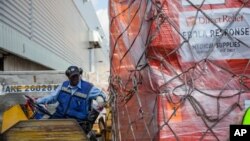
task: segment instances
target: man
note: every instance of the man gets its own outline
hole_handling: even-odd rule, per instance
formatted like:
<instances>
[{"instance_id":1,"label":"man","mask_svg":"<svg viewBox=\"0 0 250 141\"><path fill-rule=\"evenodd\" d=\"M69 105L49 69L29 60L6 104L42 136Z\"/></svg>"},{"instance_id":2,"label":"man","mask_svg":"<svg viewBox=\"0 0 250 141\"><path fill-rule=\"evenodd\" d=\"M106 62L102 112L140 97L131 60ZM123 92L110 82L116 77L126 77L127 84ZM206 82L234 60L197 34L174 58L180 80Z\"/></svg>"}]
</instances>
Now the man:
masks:
<instances>
[{"instance_id":1,"label":"man","mask_svg":"<svg viewBox=\"0 0 250 141\"><path fill-rule=\"evenodd\" d=\"M80 123L88 122L89 124L87 128L83 128L87 134L90 131L95 120L98 116L100 112L104 105L104 100L106 97L104 93L90 83L85 81L80 78L82 73L82 70L76 66L69 66L65 73L69 80L65 81L60 85L59 85L57 89L49 95L42 98L37 99L36 102L38 104L52 104L58 102L60 102L59 103L54 114L49 118L53 119L68 118L74 118ZM95 105L95 109L91 108L91 104L94 99Z\"/></svg>"}]
</instances>

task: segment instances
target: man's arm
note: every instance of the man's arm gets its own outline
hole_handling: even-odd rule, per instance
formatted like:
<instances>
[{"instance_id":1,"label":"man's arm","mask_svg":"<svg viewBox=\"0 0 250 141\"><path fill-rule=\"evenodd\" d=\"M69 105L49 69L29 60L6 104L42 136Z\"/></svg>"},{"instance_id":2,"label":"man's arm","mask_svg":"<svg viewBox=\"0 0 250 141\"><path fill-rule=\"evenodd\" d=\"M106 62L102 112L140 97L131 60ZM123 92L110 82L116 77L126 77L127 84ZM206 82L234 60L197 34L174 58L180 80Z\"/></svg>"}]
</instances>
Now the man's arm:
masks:
<instances>
[{"instance_id":1,"label":"man's arm","mask_svg":"<svg viewBox=\"0 0 250 141\"><path fill-rule=\"evenodd\" d=\"M104 94L101 90L94 86L93 86L90 91L89 94L88 98L91 100L92 99L94 99L98 96L102 96L105 101L106 101L106 94Z\"/></svg>"},{"instance_id":2,"label":"man's arm","mask_svg":"<svg viewBox=\"0 0 250 141\"><path fill-rule=\"evenodd\" d=\"M57 102L57 98L60 91L62 87L62 84L60 84L56 89L55 91L51 92L51 94L41 98L38 98L36 101L37 104L52 104Z\"/></svg>"}]
</instances>

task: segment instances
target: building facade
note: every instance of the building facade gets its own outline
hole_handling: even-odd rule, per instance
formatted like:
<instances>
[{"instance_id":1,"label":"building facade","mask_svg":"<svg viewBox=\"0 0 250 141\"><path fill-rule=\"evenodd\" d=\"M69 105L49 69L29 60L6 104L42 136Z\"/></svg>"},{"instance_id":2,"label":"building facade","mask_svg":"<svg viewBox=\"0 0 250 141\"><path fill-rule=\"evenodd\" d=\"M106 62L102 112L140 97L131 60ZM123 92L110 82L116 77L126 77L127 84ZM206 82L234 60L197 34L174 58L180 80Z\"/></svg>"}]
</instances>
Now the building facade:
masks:
<instances>
[{"instance_id":1,"label":"building facade","mask_svg":"<svg viewBox=\"0 0 250 141\"><path fill-rule=\"evenodd\" d=\"M103 31L91 2L84 0L1 0L0 3L0 70L5 71L37 70L65 70L70 65L76 65L82 67L85 72L92 72L98 69L105 71L108 71L108 42Z\"/></svg>"}]
</instances>

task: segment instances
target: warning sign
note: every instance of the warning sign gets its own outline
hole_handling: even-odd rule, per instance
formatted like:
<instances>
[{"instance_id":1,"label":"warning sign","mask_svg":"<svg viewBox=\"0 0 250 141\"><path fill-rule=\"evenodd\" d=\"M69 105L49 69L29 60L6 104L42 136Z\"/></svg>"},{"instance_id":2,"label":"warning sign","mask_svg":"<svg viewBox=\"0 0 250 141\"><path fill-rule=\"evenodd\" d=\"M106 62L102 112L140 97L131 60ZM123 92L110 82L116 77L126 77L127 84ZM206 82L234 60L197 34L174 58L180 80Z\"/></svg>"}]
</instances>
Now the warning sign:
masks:
<instances>
[{"instance_id":1,"label":"warning sign","mask_svg":"<svg viewBox=\"0 0 250 141\"><path fill-rule=\"evenodd\" d=\"M59 85L57 84L38 84L34 85L6 85L3 87L2 88L2 94L11 93L21 93L36 92L51 92L55 90Z\"/></svg>"},{"instance_id":2,"label":"warning sign","mask_svg":"<svg viewBox=\"0 0 250 141\"><path fill-rule=\"evenodd\" d=\"M238 9L232 8L227 9L204 10L205 15L199 11L198 15L196 11L186 12L182 12L179 17L180 19L180 29L182 42L186 40L189 42L185 42L179 51L181 55L184 62L191 61L199 61L206 58L214 60L235 59L246 59L250 58L250 54L248 46L250 43L249 37L250 35L250 29L249 25L250 17L250 10L246 8L241 9L241 11L237 14Z\"/></svg>"}]
</instances>

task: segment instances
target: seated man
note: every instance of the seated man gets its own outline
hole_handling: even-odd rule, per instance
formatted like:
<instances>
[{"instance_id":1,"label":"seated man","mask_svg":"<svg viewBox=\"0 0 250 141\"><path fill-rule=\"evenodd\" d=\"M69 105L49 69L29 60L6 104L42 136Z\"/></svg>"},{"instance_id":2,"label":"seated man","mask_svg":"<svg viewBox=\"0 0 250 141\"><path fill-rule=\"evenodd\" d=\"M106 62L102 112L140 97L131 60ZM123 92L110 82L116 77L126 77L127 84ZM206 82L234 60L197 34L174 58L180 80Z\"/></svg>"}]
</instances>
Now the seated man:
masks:
<instances>
[{"instance_id":1,"label":"seated man","mask_svg":"<svg viewBox=\"0 0 250 141\"><path fill-rule=\"evenodd\" d=\"M54 114L49 118L53 119L68 118L73 118L77 120L80 124L86 122L88 123L88 127L83 127L84 131L88 134L92 127L95 121L98 116L104 105L104 100L106 97L104 93L100 90L94 86L92 84L81 79L82 70L79 68L75 66L69 66L65 73L69 80L65 81L60 85L59 85L57 89L49 95L38 99L36 101L37 104L52 104L58 102L60 102L59 103ZM94 107L96 108L91 108L91 103L93 99L98 104Z\"/></svg>"}]
</instances>

